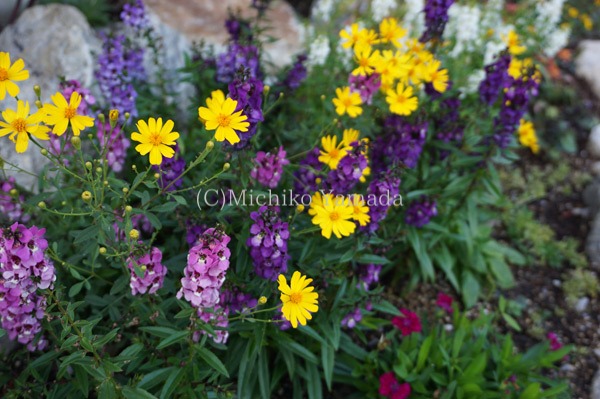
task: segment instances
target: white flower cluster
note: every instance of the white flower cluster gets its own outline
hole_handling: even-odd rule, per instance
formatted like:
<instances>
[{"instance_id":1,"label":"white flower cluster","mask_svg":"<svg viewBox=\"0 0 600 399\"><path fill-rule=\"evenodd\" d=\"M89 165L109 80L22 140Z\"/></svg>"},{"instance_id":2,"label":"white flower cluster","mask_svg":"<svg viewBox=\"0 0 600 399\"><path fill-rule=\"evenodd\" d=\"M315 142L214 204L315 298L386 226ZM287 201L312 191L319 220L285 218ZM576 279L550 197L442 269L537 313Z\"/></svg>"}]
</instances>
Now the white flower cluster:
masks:
<instances>
[{"instance_id":1,"label":"white flower cluster","mask_svg":"<svg viewBox=\"0 0 600 399\"><path fill-rule=\"evenodd\" d=\"M308 67L313 67L318 65L322 65L325 63L330 52L330 46L329 39L324 35L319 35L310 43L308 52L307 63Z\"/></svg>"},{"instance_id":2,"label":"white flower cluster","mask_svg":"<svg viewBox=\"0 0 600 399\"><path fill-rule=\"evenodd\" d=\"M546 41L543 47L544 51L547 56L552 57L567 44L570 34L570 29L561 29L559 25L563 11L565 0L538 0L535 7L537 15L534 23L536 30L540 37L544 37Z\"/></svg>"},{"instance_id":3,"label":"white flower cluster","mask_svg":"<svg viewBox=\"0 0 600 399\"><path fill-rule=\"evenodd\" d=\"M481 10L479 7L473 6L460 5L456 3L450 7L448 14L449 16L449 22L446 27L445 34L449 37L454 37L456 42L450 54L453 56L457 56L464 52L470 52L474 51L481 45L482 37L482 33L480 28Z\"/></svg>"},{"instance_id":4,"label":"white flower cluster","mask_svg":"<svg viewBox=\"0 0 600 399\"><path fill-rule=\"evenodd\" d=\"M406 13L404 17L403 23L404 27L408 28L410 32L410 36L416 37L420 36L424 29L425 25L423 9L424 9L424 0L405 0L406 9Z\"/></svg>"},{"instance_id":5,"label":"white flower cluster","mask_svg":"<svg viewBox=\"0 0 600 399\"><path fill-rule=\"evenodd\" d=\"M315 20L323 22L329 22L335 5L335 0L317 0L313 6L312 11L312 16Z\"/></svg>"},{"instance_id":6,"label":"white flower cluster","mask_svg":"<svg viewBox=\"0 0 600 399\"><path fill-rule=\"evenodd\" d=\"M377 22L381 22L384 18L390 16L391 11L396 8L396 0L372 0L371 4L371 8L372 16L373 20Z\"/></svg>"}]
</instances>

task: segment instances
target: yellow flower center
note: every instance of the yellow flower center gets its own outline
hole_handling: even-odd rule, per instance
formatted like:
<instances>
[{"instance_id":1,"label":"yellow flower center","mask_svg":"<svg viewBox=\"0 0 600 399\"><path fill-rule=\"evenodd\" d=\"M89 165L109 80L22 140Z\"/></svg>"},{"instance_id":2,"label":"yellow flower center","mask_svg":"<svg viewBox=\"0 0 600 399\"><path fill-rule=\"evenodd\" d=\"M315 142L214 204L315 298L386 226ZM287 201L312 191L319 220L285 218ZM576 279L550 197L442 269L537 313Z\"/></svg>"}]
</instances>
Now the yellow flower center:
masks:
<instances>
[{"instance_id":1,"label":"yellow flower center","mask_svg":"<svg viewBox=\"0 0 600 399\"><path fill-rule=\"evenodd\" d=\"M335 222L336 221L340 219L340 217L339 213L334 211L335 212L330 213L330 220Z\"/></svg>"},{"instance_id":2,"label":"yellow flower center","mask_svg":"<svg viewBox=\"0 0 600 399\"><path fill-rule=\"evenodd\" d=\"M347 108L351 107L353 105L351 97L348 96L342 100L342 104Z\"/></svg>"},{"instance_id":3,"label":"yellow flower center","mask_svg":"<svg viewBox=\"0 0 600 399\"><path fill-rule=\"evenodd\" d=\"M330 157L334 159L337 159L339 156L339 151L336 147L329 152Z\"/></svg>"},{"instance_id":4,"label":"yellow flower center","mask_svg":"<svg viewBox=\"0 0 600 399\"><path fill-rule=\"evenodd\" d=\"M13 121L12 124L13 129L19 133L22 133L26 131L27 124L25 120L20 118Z\"/></svg>"},{"instance_id":5,"label":"yellow flower center","mask_svg":"<svg viewBox=\"0 0 600 399\"><path fill-rule=\"evenodd\" d=\"M365 57L362 57L359 61L359 65L364 68L368 67L369 65L369 58Z\"/></svg>"},{"instance_id":6,"label":"yellow flower center","mask_svg":"<svg viewBox=\"0 0 600 399\"><path fill-rule=\"evenodd\" d=\"M68 106L65 110L64 114L65 118L70 119L71 119L76 116L76 108L75 108Z\"/></svg>"},{"instance_id":7,"label":"yellow flower center","mask_svg":"<svg viewBox=\"0 0 600 399\"><path fill-rule=\"evenodd\" d=\"M358 206L354 206L353 208L355 216L356 215L358 215L362 213L360 207Z\"/></svg>"},{"instance_id":8,"label":"yellow flower center","mask_svg":"<svg viewBox=\"0 0 600 399\"><path fill-rule=\"evenodd\" d=\"M229 127L231 120L231 116L221 114L217 116L217 123L222 127Z\"/></svg>"},{"instance_id":9,"label":"yellow flower center","mask_svg":"<svg viewBox=\"0 0 600 399\"><path fill-rule=\"evenodd\" d=\"M0 68L0 82L8 80L8 71L6 69L2 68Z\"/></svg>"},{"instance_id":10,"label":"yellow flower center","mask_svg":"<svg viewBox=\"0 0 600 399\"><path fill-rule=\"evenodd\" d=\"M396 102L400 104L402 104L406 102L406 97L403 95L399 94L398 96L397 94Z\"/></svg>"},{"instance_id":11,"label":"yellow flower center","mask_svg":"<svg viewBox=\"0 0 600 399\"><path fill-rule=\"evenodd\" d=\"M302 293L298 292L292 292L290 296L290 301L295 304L300 304L302 301L302 297L303 299Z\"/></svg>"},{"instance_id":12,"label":"yellow flower center","mask_svg":"<svg viewBox=\"0 0 600 399\"><path fill-rule=\"evenodd\" d=\"M149 138L149 142L155 146L160 146L158 145L162 144L162 140L160 134L161 133L154 132L150 134Z\"/></svg>"}]
</instances>

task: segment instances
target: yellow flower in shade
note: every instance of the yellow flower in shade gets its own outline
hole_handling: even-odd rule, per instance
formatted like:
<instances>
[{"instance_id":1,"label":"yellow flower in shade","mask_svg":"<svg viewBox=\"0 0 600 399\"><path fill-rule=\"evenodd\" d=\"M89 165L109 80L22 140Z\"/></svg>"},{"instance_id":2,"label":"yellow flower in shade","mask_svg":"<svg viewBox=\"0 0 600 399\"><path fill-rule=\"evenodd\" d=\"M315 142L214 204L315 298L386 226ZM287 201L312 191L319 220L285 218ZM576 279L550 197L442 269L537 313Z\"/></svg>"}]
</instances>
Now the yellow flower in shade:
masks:
<instances>
[{"instance_id":1,"label":"yellow flower in shade","mask_svg":"<svg viewBox=\"0 0 600 399\"><path fill-rule=\"evenodd\" d=\"M389 17L391 18L386 18L380 23L379 27L380 41L383 43L392 43L396 47L401 47L401 40L407 35L407 30L399 26L396 19Z\"/></svg>"},{"instance_id":2,"label":"yellow flower in shade","mask_svg":"<svg viewBox=\"0 0 600 399\"><path fill-rule=\"evenodd\" d=\"M525 46L521 45L519 36L512 30L507 33L507 35L502 37L503 40L506 44L508 48L510 54L517 56L523 54L526 50Z\"/></svg>"},{"instance_id":3,"label":"yellow flower in shade","mask_svg":"<svg viewBox=\"0 0 600 399\"><path fill-rule=\"evenodd\" d=\"M518 129L519 142L524 146L530 148L533 153L536 154L539 152L539 146L534 126L532 122L526 121L522 119L520 122L520 125Z\"/></svg>"},{"instance_id":4,"label":"yellow flower in shade","mask_svg":"<svg viewBox=\"0 0 600 399\"><path fill-rule=\"evenodd\" d=\"M371 169L368 165L363 171L363 173L361 177L360 176L359 181L363 183L366 182L366 177L370 175L371 173Z\"/></svg>"},{"instance_id":5,"label":"yellow flower in shade","mask_svg":"<svg viewBox=\"0 0 600 399\"><path fill-rule=\"evenodd\" d=\"M235 112L238 102L230 98L225 98L224 93L220 90L216 90L211 93L211 97L206 100L207 107L199 107L198 112L200 117L204 122L207 130L216 130L215 135L215 139L221 142L226 140L231 144L239 143L240 139L236 131L247 132L250 124L246 121L248 117L240 111Z\"/></svg>"},{"instance_id":6,"label":"yellow flower in shade","mask_svg":"<svg viewBox=\"0 0 600 399\"><path fill-rule=\"evenodd\" d=\"M590 31L593 27L593 21L591 17L587 14L582 14L580 17L580 19L584 27L587 31Z\"/></svg>"},{"instance_id":7,"label":"yellow flower in shade","mask_svg":"<svg viewBox=\"0 0 600 399\"><path fill-rule=\"evenodd\" d=\"M7 109L1 113L4 121L0 121L0 138L10 134L9 139L15 143L17 153L22 153L27 150L29 142L29 134L41 140L49 140L48 132L49 128L41 124L43 116L39 111L31 115L29 114L30 108L29 103L18 100L16 111L11 109Z\"/></svg>"},{"instance_id":8,"label":"yellow flower in shade","mask_svg":"<svg viewBox=\"0 0 600 399\"><path fill-rule=\"evenodd\" d=\"M321 228L322 234L325 238L330 239L332 234L339 238L353 234L356 228L356 224L351 221L354 213L354 208L350 204L348 198L335 196L329 193L323 195L319 194L315 199L316 193L311 202L311 210L309 214L314 215L311 222Z\"/></svg>"},{"instance_id":9,"label":"yellow flower in shade","mask_svg":"<svg viewBox=\"0 0 600 399\"><path fill-rule=\"evenodd\" d=\"M20 89L15 82L27 80L29 77L29 72L24 69L24 61L21 59L17 59L11 66L10 54L6 52L0 52L0 100L4 100L7 92L8 92L10 96L15 97L20 93Z\"/></svg>"},{"instance_id":10,"label":"yellow flower in shade","mask_svg":"<svg viewBox=\"0 0 600 399\"><path fill-rule=\"evenodd\" d=\"M390 106L390 111L396 114L405 116L409 115L418 108L418 98L413 95L413 88L410 86L404 87L403 83L399 83L396 88L396 90L388 90L386 93L386 100Z\"/></svg>"},{"instance_id":11,"label":"yellow flower in shade","mask_svg":"<svg viewBox=\"0 0 600 399\"><path fill-rule=\"evenodd\" d=\"M336 136L326 136L321 138L321 143L323 148L320 152L319 161L323 163L328 165L332 169L336 169L340 160L351 150L351 147L345 145L343 139L338 145Z\"/></svg>"},{"instance_id":12,"label":"yellow flower in shade","mask_svg":"<svg viewBox=\"0 0 600 399\"><path fill-rule=\"evenodd\" d=\"M370 75L374 72L376 63L380 55L378 50L372 51L371 46L367 45L356 45L354 48L355 56L355 60L358 66L352 71L352 75L359 75L361 76Z\"/></svg>"},{"instance_id":13,"label":"yellow flower in shade","mask_svg":"<svg viewBox=\"0 0 600 399\"><path fill-rule=\"evenodd\" d=\"M161 165L163 156L171 159L174 155L174 149L170 147L175 145L176 141L179 137L179 133L172 131L174 127L173 121L168 120L163 124L162 118L149 118L147 123L143 120L139 120L136 125L138 131L131 134L131 139L140 143L134 148L143 156L149 153L150 164L155 165Z\"/></svg>"},{"instance_id":14,"label":"yellow flower in shade","mask_svg":"<svg viewBox=\"0 0 600 399\"><path fill-rule=\"evenodd\" d=\"M396 78L405 79L407 76L411 67L411 58L408 54L404 54L398 51L384 50L381 55L377 60L375 64L375 70L380 76L383 84L392 84Z\"/></svg>"},{"instance_id":15,"label":"yellow flower in shade","mask_svg":"<svg viewBox=\"0 0 600 399\"><path fill-rule=\"evenodd\" d=\"M281 310L284 318L290 322L293 328L297 328L299 323L306 326L306 321L312 319L312 313L318 312L318 293L314 292L314 287L309 285L313 280L303 275L296 270L293 274L289 286L285 275L278 275L279 289L281 293L280 299L283 305Z\"/></svg>"},{"instance_id":16,"label":"yellow flower in shade","mask_svg":"<svg viewBox=\"0 0 600 399\"><path fill-rule=\"evenodd\" d=\"M359 93L351 92L349 87L342 88L336 88L336 93L337 97L332 100L336 108L336 113L339 115L343 115L347 113L351 118L354 118L361 114L363 110L360 106L362 104L362 100Z\"/></svg>"},{"instance_id":17,"label":"yellow flower in shade","mask_svg":"<svg viewBox=\"0 0 600 399\"><path fill-rule=\"evenodd\" d=\"M346 147L349 147L353 142L357 142L359 139L360 133L358 130L354 129L345 129L343 132L343 138L341 144Z\"/></svg>"},{"instance_id":18,"label":"yellow flower in shade","mask_svg":"<svg viewBox=\"0 0 600 399\"><path fill-rule=\"evenodd\" d=\"M94 118L87 116L78 114L77 111L82 99L80 93L73 92L68 103L62 93L58 92L51 96L52 104L45 104L42 111L47 114L43 121L49 125L53 125L52 133L58 136L64 134L70 124L74 135L79 137L81 130L94 125Z\"/></svg>"},{"instance_id":19,"label":"yellow flower in shade","mask_svg":"<svg viewBox=\"0 0 600 399\"><path fill-rule=\"evenodd\" d=\"M353 209L352 219L358 222L360 226L366 226L370 222L369 209L366 205L363 197L359 195L352 195L351 200L350 198L350 203Z\"/></svg>"},{"instance_id":20,"label":"yellow flower in shade","mask_svg":"<svg viewBox=\"0 0 600 399\"><path fill-rule=\"evenodd\" d=\"M441 61L436 60L429 64L426 68L427 70L425 78L425 81L432 84L433 88L439 93L443 93L447 90L449 78L447 69L440 69L441 65Z\"/></svg>"},{"instance_id":21,"label":"yellow flower in shade","mask_svg":"<svg viewBox=\"0 0 600 399\"><path fill-rule=\"evenodd\" d=\"M579 16L579 12L576 8L572 7L568 7L567 9L568 13L569 16L573 18L577 18Z\"/></svg>"}]
</instances>

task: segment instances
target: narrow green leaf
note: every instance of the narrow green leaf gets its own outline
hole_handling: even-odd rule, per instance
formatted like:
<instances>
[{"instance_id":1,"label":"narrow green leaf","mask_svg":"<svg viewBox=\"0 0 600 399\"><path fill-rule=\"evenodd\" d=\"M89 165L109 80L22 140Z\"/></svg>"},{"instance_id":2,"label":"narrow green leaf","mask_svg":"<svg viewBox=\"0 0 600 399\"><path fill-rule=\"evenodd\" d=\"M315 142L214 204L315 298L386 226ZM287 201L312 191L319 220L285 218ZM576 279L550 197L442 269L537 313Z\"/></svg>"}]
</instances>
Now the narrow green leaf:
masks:
<instances>
[{"instance_id":1,"label":"narrow green leaf","mask_svg":"<svg viewBox=\"0 0 600 399\"><path fill-rule=\"evenodd\" d=\"M213 353L205 347L196 347L196 353L211 367L216 371L225 376L225 377L229 377L229 374L225 366L219 358Z\"/></svg>"},{"instance_id":2,"label":"narrow green leaf","mask_svg":"<svg viewBox=\"0 0 600 399\"><path fill-rule=\"evenodd\" d=\"M179 331L164 339L157 345L156 349L162 349L171 345L187 339L189 335L189 331Z\"/></svg>"}]
</instances>

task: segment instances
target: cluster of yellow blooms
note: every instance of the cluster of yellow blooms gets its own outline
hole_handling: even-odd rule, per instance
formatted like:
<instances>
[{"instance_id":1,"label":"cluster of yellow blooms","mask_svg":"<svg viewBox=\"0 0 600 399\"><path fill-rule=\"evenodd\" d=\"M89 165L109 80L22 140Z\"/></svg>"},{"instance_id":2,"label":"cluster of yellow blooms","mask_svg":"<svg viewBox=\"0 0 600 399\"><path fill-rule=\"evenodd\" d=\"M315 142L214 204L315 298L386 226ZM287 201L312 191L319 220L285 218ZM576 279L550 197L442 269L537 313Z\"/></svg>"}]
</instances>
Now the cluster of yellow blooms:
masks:
<instances>
[{"instance_id":1,"label":"cluster of yellow blooms","mask_svg":"<svg viewBox=\"0 0 600 399\"><path fill-rule=\"evenodd\" d=\"M531 151L536 155L539 151L539 146L534 126L532 122L521 119L518 131L519 140L520 144L531 149Z\"/></svg>"},{"instance_id":2,"label":"cluster of yellow blooms","mask_svg":"<svg viewBox=\"0 0 600 399\"><path fill-rule=\"evenodd\" d=\"M520 59L516 57L523 54L527 51L526 47L522 45L518 36L513 30L503 39L507 45L509 53L512 55L511 62L508 71L509 75L515 79L518 79L529 74L532 69L534 70L533 79L540 81L541 75L537 67L531 58L526 58ZM539 145L535 130L532 122L521 120L518 130L519 141L522 145L531 149L536 155L539 151Z\"/></svg>"},{"instance_id":3,"label":"cluster of yellow blooms","mask_svg":"<svg viewBox=\"0 0 600 399\"><path fill-rule=\"evenodd\" d=\"M577 8L570 6L567 8L567 12L570 17L574 19L578 19L582 24L586 30L590 31L593 27L593 21L589 14L582 12L580 12ZM596 5L600 5L600 1L596 0Z\"/></svg>"},{"instance_id":4,"label":"cluster of yellow blooms","mask_svg":"<svg viewBox=\"0 0 600 399\"><path fill-rule=\"evenodd\" d=\"M400 115L408 116L418 108L418 99L414 94L424 82L432 85L435 91L442 93L447 90L449 78L447 69L441 69L441 62L416 39L410 39L406 37L407 31L399 25L395 18L386 18L380 23L378 33L374 30L360 27L355 23L351 25L349 30L342 30L340 34L343 48L353 51L356 68L352 71L352 75L369 76L375 73L380 77L380 91L385 94L391 112ZM347 114L353 118L362 113L362 101L359 93L352 92L349 87L336 88L336 97L333 102L339 115Z\"/></svg>"},{"instance_id":5,"label":"cluster of yellow blooms","mask_svg":"<svg viewBox=\"0 0 600 399\"><path fill-rule=\"evenodd\" d=\"M94 125L94 118L77 113L82 99L80 94L74 91L68 102L60 91L51 96L51 103L42 104L39 100L35 103L37 110L32 112L29 103L18 99L20 88L17 83L29 79L29 74L22 59L18 59L11 64L10 53L0 52L0 101L4 100L7 94L17 100L16 110L8 108L1 113L3 119L0 123L0 137L7 136L15 145L17 153L24 153L29 145L30 135L40 140L49 140L49 132L61 137L70 126L74 136L79 136L82 130ZM221 90L212 93L212 97L206 100L208 108L200 107L198 113L207 130L216 130L215 138L218 142L226 140L233 145L241 140L235 131L246 132L250 123L245 122L247 118L241 111L235 112L237 101L225 97ZM174 156L174 146L180 134L173 131L174 121L168 120L163 124L162 118L149 118L147 122L140 119L136 125L138 131L132 133L131 140L141 143L134 148L143 156L148 154L151 165L161 165L163 157L170 158Z\"/></svg>"},{"instance_id":6,"label":"cluster of yellow blooms","mask_svg":"<svg viewBox=\"0 0 600 399\"><path fill-rule=\"evenodd\" d=\"M370 221L369 208L365 203L364 198L358 195L353 195L346 197L339 197L329 193L323 194L318 192L313 195L309 212L313 216L312 223L320 227L323 236L329 239L333 233L338 238L351 235L355 230L356 226L355 221L361 226L366 226ZM323 149L320 152L319 161L326 165L332 170L337 168L339 163L352 149L351 143L359 142L363 147L362 153L368 161L368 138L360 139L360 131L353 129L344 129L343 137L338 145L337 136L326 136L321 139ZM367 165L360 178L360 182L365 182L367 177L370 173L370 169Z\"/></svg>"}]
</instances>

